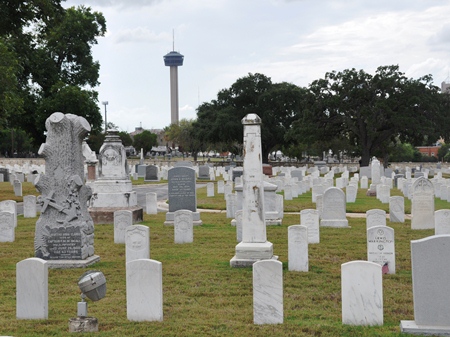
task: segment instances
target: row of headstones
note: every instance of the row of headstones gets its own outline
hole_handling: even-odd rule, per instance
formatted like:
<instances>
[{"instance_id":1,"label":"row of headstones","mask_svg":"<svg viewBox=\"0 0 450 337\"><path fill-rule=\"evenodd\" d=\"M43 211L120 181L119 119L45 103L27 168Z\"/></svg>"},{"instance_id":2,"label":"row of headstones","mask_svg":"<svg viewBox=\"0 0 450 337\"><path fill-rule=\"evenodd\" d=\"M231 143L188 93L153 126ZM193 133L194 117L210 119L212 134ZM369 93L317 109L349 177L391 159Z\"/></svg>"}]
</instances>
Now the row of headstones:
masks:
<instances>
[{"instance_id":1,"label":"row of headstones","mask_svg":"<svg viewBox=\"0 0 450 337\"><path fill-rule=\"evenodd\" d=\"M17 226L17 205L16 201L12 200L7 200L0 202L0 242L15 242L15 229ZM36 203L36 196L30 195L24 197L24 218L33 218L37 216Z\"/></svg>"},{"instance_id":2,"label":"row of headstones","mask_svg":"<svg viewBox=\"0 0 450 337\"><path fill-rule=\"evenodd\" d=\"M162 263L158 261L144 258L130 261L126 263L126 287L127 309L127 318L132 321L163 321L163 299L162 276ZM30 258L20 261L16 266L16 315L17 319L48 319L48 262L39 258Z\"/></svg>"}]
</instances>

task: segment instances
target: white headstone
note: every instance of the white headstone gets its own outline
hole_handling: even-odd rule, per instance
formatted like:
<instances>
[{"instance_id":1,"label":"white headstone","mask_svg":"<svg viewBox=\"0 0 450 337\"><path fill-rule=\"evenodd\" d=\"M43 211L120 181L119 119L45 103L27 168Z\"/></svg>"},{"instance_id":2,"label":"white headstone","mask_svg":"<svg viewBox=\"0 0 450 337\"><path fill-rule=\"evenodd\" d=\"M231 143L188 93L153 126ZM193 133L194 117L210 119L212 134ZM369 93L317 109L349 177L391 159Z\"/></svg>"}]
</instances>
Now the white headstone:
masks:
<instances>
[{"instance_id":1,"label":"white headstone","mask_svg":"<svg viewBox=\"0 0 450 337\"><path fill-rule=\"evenodd\" d=\"M348 221L346 218L346 203L345 196L344 192L340 189L335 187L330 187L324 192L323 197L323 206L320 225L327 227L348 227Z\"/></svg>"},{"instance_id":2,"label":"white headstone","mask_svg":"<svg viewBox=\"0 0 450 337\"><path fill-rule=\"evenodd\" d=\"M131 225L126 228L125 238L126 250L126 262L141 259L149 259L150 257L149 227L141 225Z\"/></svg>"},{"instance_id":3,"label":"white headstone","mask_svg":"<svg viewBox=\"0 0 450 337\"><path fill-rule=\"evenodd\" d=\"M414 308L414 321L401 321L400 327L402 332L405 332L424 335L432 335L446 336L450 335L450 312L449 308L450 298L450 270L449 266L450 246L450 235L436 235L417 240L411 241L411 252L412 284Z\"/></svg>"},{"instance_id":4,"label":"white headstone","mask_svg":"<svg viewBox=\"0 0 450 337\"><path fill-rule=\"evenodd\" d=\"M389 211L390 221L393 222L404 222L405 220L404 201L404 197L400 196L391 196L389 200Z\"/></svg>"},{"instance_id":5,"label":"white headstone","mask_svg":"<svg viewBox=\"0 0 450 337\"><path fill-rule=\"evenodd\" d=\"M352 325L361 325L365 326L372 325L383 325L383 299L382 276L382 267L376 263L365 261L352 261L341 265L341 281L342 303L342 323Z\"/></svg>"},{"instance_id":6,"label":"white headstone","mask_svg":"<svg viewBox=\"0 0 450 337\"><path fill-rule=\"evenodd\" d=\"M14 189L15 196L22 196L22 183L18 180L14 180L14 185L13 183Z\"/></svg>"},{"instance_id":7,"label":"white headstone","mask_svg":"<svg viewBox=\"0 0 450 337\"><path fill-rule=\"evenodd\" d=\"M214 197L214 183L210 182L208 183L207 184L207 197Z\"/></svg>"},{"instance_id":8,"label":"white headstone","mask_svg":"<svg viewBox=\"0 0 450 337\"><path fill-rule=\"evenodd\" d=\"M219 180L217 183L217 193L220 194L224 194L224 182L223 180Z\"/></svg>"},{"instance_id":9,"label":"white headstone","mask_svg":"<svg viewBox=\"0 0 450 337\"><path fill-rule=\"evenodd\" d=\"M412 189L411 224L411 229L430 229L434 228L434 188L432 183L427 179L423 177L419 177L413 184Z\"/></svg>"},{"instance_id":10,"label":"white headstone","mask_svg":"<svg viewBox=\"0 0 450 337\"><path fill-rule=\"evenodd\" d=\"M300 212L300 224L306 226L308 229L308 243L311 244L319 243L320 241L319 222L319 214L317 210L311 209L305 209Z\"/></svg>"},{"instance_id":11,"label":"white headstone","mask_svg":"<svg viewBox=\"0 0 450 337\"><path fill-rule=\"evenodd\" d=\"M288 267L289 271L294 271L307 272L309 268L308 249L308 228L303 225L294 225L288 227Z\"/></svg>"},{"instance_id":12,"label":"white headstone","mask_svg":"<svg viewBox=\"0 0 450 337\"><path fill-rule=\"evenodd\" d=\"M150 193L146 193L146 214L157 214L157 193L149 192Z\"/></svg>"},{"instance_id":13,"label":"white headstone","mask_svg":"<svg viewBox=\"0 0 450 337\"><path fill-rule=\"evenodd\" d=\"M125 243L125 232L127 227L132 225L133 224L132 217L132 212L127 210L120 210L114 212L114 243Z\"/></svg>"},{"instance_id":14,"label":"white headstone","mask_svg":"<svg viewBox=\"0 0 450 337\"><path fill-rule=\"evenodd\" d=\"M279 324L283 323L283 277L282 264L280 261L272 260L263 260L253 263L253 306L254 324Z\"/></svg>"},{"instance_id":15,"label":"white headstone","mask_svg":"<svg viewBox=\"0 0 450 337\"><path fill-rule=\"evenodd\" d=\"M14 226L17 227L17 202L13 200L7 200L0 202L0 211L5 211L10 212L14 214Z\"/></svg>"},{"instance_id":16,"label":"white headstone","mask_svg":"<svg viewBox=\"0 0 450 337\"><path fill-rule=\"evenodd\" d=\"M230 194L226 194L225 201L226 199L226 217L229 218L234 218L235 216L236 198L236 194L234 193L228 193Z\"/></svg>"},{"instance_id":17,"label":"white headstone","mask_svg":"<svg viewBox=\"0 0 450 337\"><path fill-rule=\"evenodd\" d=\"M127 319L131 321L163 321L163 297L162 274L162 263L158 261L147 259L140 259L126 263L126 287L127 309Z\"/></svg>"},{"instance_id":18,"label":"white headstone","mask_svg":"<svg viewBox=\"0 0 450 337\"><path fill-rule=\"evenodd\" d=\"M353 185L348 185L346 188L346 202L348 203L352 203L356 202L357 191L357 187Z\"/></svg>"},{"instance_id":19,"label":"white headstone","mask_svg":"<svg viewBox=\"0 0 450 337\"><path fill-rule=\"evenodd\" d=\"M235 212L236 226L237 243L242 241L242 215L243 211L241 210Z\"/></svg>"},{"instance_id":20,"label":"white headstone","mask_svg":"<svg viewBox=\"0 0 450 337\"><path fill-rule=\"evenodd\" d=\"M23 197L23 206L24 218L33 218L37 216L36 197L37 196L32 195L28 195Z\"/></svg>"},{"instance_id":21,"label":"white headstone","mask_svg":"<svg viewBox=\"0 0 450 337\"><path fill-rule=\"evenodd\" d=\"M48 319L48 266L45 260L38 258L28 258L17 263L16 268L16 319Z\"/></svg>"},{"instance_id":22,"label":"white headstone","mask_svg":"<svg viewBox=\"0 0 450 337\"><path fill-rule=\"evenodd\" d=\"M385 226L374 226L367 229L367 241L368 261L377 263L381 265L383 274L396 274L395 251L395 240L394 229L390 227L383 225Z\"/></svg>"},{"instance_id":23,"label":"white headstone","mask_svg":"<svg viewBox=\"0 0 450 337\"><path fill-rule=\"evenodd\" d=\"M368 189L368 177L366 176L362 176L360 181L361 189Z\"/></svg>"},{"instance_id":24,"label":"white headstone","mask_svg":"<svg viewBox=\"0 0 450 337\"><path fill-rule=\"evenodd\" d=\"M0 242L14 242L15 238L14 213L5 211L0 211Z\"/></svg>"},{"instance_id":25,"label":"white headstone","mask_svg":"<svg viewBox=\"0 0 450 337\"><path fill-rule=\"evenodd\" d=\"M378 209L373 209L366 211L366 229L369 229L370 227L377 226L386 226L386 213L384 210Z\"/></svg>"},{"instance_id":26,"label":"white headstone","mask_svg":"<svg viewBox=\"0 0 450 337\"><path fill-rule=\"evenodd\" d=\"M193 220L192 211L186 210L179 210L174 213L174 239L175 243L193 243Z\"/></svg>"},{"instance_id":27,"label":"white headstone","mask_svg":"<svg viewBox=\"0 0 450 337\"><path fill-rule=\"evenodd\" d=\"M450 234L450 209L440 209L442 210L435 211L435 235L448 234Z\"/></svg>"}]
</instances>

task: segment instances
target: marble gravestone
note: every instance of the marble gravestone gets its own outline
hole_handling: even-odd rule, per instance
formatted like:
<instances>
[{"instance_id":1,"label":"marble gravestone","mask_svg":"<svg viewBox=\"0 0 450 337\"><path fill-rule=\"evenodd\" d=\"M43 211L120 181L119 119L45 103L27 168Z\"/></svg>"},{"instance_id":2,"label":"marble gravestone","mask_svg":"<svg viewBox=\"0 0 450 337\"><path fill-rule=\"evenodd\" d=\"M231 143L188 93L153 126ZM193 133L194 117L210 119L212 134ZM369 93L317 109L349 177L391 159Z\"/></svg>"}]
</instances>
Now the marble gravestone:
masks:
<instances>
[{"instance_id":1,"label":"marble gravestone","mask_svg":"<svg viewBox=\"0 0 450 337\"><path fill-rule=\"evenodd\" d=\"M127 319L131 321L163 321L163 296L162 273L162 263L158 261L149 259L140 259L131 261L126 264L126 281Z\"/></svg>"},{"instance_id":2,"label":"marble gravestone","mask_svg":"<svg viewBox=\"0 0 450 337\"><path fill-rule=\"evenodd\" d=\"M309 268L308 249L308 228L304 225L294 225L288 227L288 267L289 271L293 271L308 272Z\"/></svg>"},{"instance_id":3,"label":"marble gravestone","mask_svg":"<svg viewBox=\"0 0 450 337\"><path fill-rule=\"evenodd\" d=\"M401 321L400 328L401 332L419 335L427 335L450 336L450 312L449 308L450 298L450 235L436 235L420 239L411 241L411 256L412 278L414 310L414 321L407 320Z\"/></svg>"},{"instance_id":4,"label":"marble gravestone","mask_svg":"<svg viewBox=\"0 0 450 337\"><path fill-rule=\"evenodd\" d=\"M182 166L171 168L168 172L168 188L169 210L166 214L166 219L164 223L166 225L174 225L174 213L179 210L188 210L192 212L193 221L193 225L201 225L200 213L197 210L196 181L196 173L193 168Z\"/></svg>"},{"instance_id":5,"label":"marble gravestone","mask_svg":"<svg viewBox=\"0 0 450 337\"><path fill-rule=\"evenodd\" d=\"M193 220L192 211L182 209L174 212L174 242L178 244L189 243L193 243Z\"/></svg>"},{"instance_id":6,"label":"marble gravestone","mask_svg":"<svg viewBox=\"0 0 450 337\"><path fill-rule=\"evenodd\" d=\"M133 221L132 216L132 212L127 210L119 210L114 212L114 243L116 243L125 244L126 242L125 237L126 239L126 230L129 226L133 225L132 222Z\"/></svg>"},{"instance_id":7,"label":"marble gravestone","mask_svg":"<svg viewBox=\"0 0 450 337\"><path fill-rule=\"evenodd\" d=\"M114 212L120 210L127 210L132 212L133 218L133 223L142 221L143 217L143 208L137 204L137 193L132 190L132 184L130 179L129 168L127 161L126 152L117 130L108 130L105 140L99 152L98 173L97 179L90 185L93 190L93 196L89 207L89 211L96 225L97 224L112 224L114 219Z\"/></svg>"},{"instance_id":8,"label":"marble gravestone","mask_svg":"<svg viewBox=\"0 0 450 337\"><path fill-rule=\"evenodd\" d=\"M306 226L308 229L308 243L311 244L315 244L320 242L319 216L319 212L317 210L311 209L305 209L300 212L300 224Z\"/></svg>"},{"instance_id":9,"label":"marble gravestone","mask_svg":"<svg viewBox=\"0 0 450 337\"><path fill-rule=\"evenodd\" d=\"M149 227L141 225L131 225L126 228L125 233L126 255L126 263L134 260L143 259L149 259L150 257Z\"/></svg>"},{"instance_id":10,"label":"marble gravestone","mask_svg":"<svg viewBox=\"0 0 450 337\"><path fill-rule=\"evenodd\" d=\"M378 209L373 209L366 211L366 229L369 229L370 227L377 226L386 226L386 213L384 210Z\"/></svg>"},{"instance_id":11,"label":"marble gravestone","mask_svg":"<svg viewBox=\"0 0 450 337\"><path fill-rule=\"evenodd\" d=\"M450 234L450 209L443 209L435 211L435 235L448 234Z\"/></svg>"},{"instance_id":12,"label":"marble gravestone","mask_svg":"<svg viewBox=\"0 0 450 337\"><path fill-rule=\"evenodd\" d=\"M149 165L145 167L145 172L144 181L159 181L159 169L157 166L153 165Z\"/></svg>"},{"instance_id":13,"label":"marble gravestone","mask_svg":"<svg viewBox=\"0 0 450 337\"><path fill-rule=\"evenodd\" d=\"M46 143L42 144L38 153L45 158L45 174L40 174L35 181L35 186L41 194L38 198L41 208L40 217L36 223L35 238L35 256L47 260L73 260L68 264L64 262L60 263L49 263L50 268L82 267L98 261L99 257L94 255L94 224L87 208L87 204L92 194L91 187L84 185L84 162L82 154L82 141L91 129L85 118L70 114L55 112L46 121L47 136Z\"/></svg>"},{"instance_id":14,"label":"marble gravestone","mask_svg":"<svg viewBox=\"0 0 450 337\"><path fill-rule=\"evenodd\" d=\"M379 226L374 226L367 229L367 243L368 261L380 264L383 268L383 274L396 274L394 229L384 225Z\"/></svg>"},{"instance_id":15,"label":"marble gravestone","mask_svg":"<svg viewBox=\"0 0 450 337\"><path fill-rule=\"evenodd\" d=\"M434 206L434 187L432 183L427 179L423 177L419 177L413 184L412 187L411 224L411 229L433 229L435 225L434 214L435 211Z\"/></svg>"},{"instance_id":16,"label":"marble gravestone","mask_svg":"<svg viewBox=\"0 0 450 337\"><path fill-rule=\"evenodd\" d=\"M382 275L382 267L377 263L365 261L352 261L341 265L341 282L342 304L342 324L367 326L374 325L383 325L383 298Z\"/></svg>"},{"instance_id":17,"label":"marble gravestone","mask_svg":"<svg viewBox=\"0 0 450 337\"><path fill-rule=\"evenodd\" d=\"M323 195L323 205L321 217L320 226L329 227L348 227L348 221L346 218L346 201L344 192L340 189L335 187L331 187L326 189Z\"/></svg>"},{"instance_id":18,"label":"marble gravestone","mask_svg":"<svg viewBox=\"0 0 450 337\"><path fill-rule=\"evenodd\" d=\"M391 196L389 199L389 213L390 221L393 222L404 222L405 220L404 201L404 197L400 196Z\"/></svg>"},{"instance_id":19,"label":"marble gravestone","mask_svg":"<svg viewBox=\"0 0 450 337\"><path fill-rule=\"evenodd\" d=\"M15 240L15 233L14 218L14 214L11 212L4 211L0 211L0 242L14 242Z\"/></svg>"},{"instance_id":20,"label":"marble gravestone","mask_svg":"<svg viewBox=\"0 0 450 337\"><path fill-rule=\"evenodd\" d=\"M283 322L284 311L283 306L283 275L282 264L280 261L272 260L263 260L253 263L253 310L254 324L282 324Z\"/></svg>"},{"instance_id":21,"label":"marble gravestone","mask_svg":"<svg viewBox=\"0 0 450 337\"><path fill-rule=\"evenodd\" d=\"M279 257L273 255L273 244L267 240L267 236L265 218L264 193L264 186L262 169L261 142L261 118L255 114L248 114L241 120L244 127L244 144L243 179L242 208L243 212L242 219L242 241L236 245L235 250L236 254L230 261L231 267L251 267L257 260L276 259Z\"/></svg>"},{"instance_id":22,"label":"marble gravestone","mask_svg":"<svg viewBox=\"0 0 450 337\"><path fill-rule=\"evenodd\" d=\"M0 211L4 211L13 213L14 215L14 227L17 227L17 202L13 200L5 200L0 202Z\"/></svg>"},{"instance_id":23,"label":"marble gravestone","mask_svg":"<svg viewBox=\"0 0 450 337\"><path fill-rule=\"evenodd\" d=\"M37 198L36 196L32 195L28 195L23 197L23 210L24 218L33 218L37 216L36 202Z\"/></svg>"},{"instance_id":24,"label":"marble gravestone","mask_svg":"<svg viewBox=\"0 0 450 337\"><path fill-rule=\"evenodd\" d=\"M48 319L48 262L39 258L28 258L17 263L16 268L16 319Z\"/></svg>"}]
</instances>

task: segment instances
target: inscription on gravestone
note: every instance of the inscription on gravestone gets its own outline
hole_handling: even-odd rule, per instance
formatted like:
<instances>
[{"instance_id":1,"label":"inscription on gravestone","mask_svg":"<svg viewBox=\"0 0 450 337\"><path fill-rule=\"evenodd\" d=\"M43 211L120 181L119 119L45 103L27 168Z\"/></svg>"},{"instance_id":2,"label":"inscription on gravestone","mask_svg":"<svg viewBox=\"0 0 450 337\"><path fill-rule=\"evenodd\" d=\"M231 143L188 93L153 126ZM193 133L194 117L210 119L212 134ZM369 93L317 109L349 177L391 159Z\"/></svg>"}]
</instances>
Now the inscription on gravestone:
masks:
<instances>
[{"instance_id":1,"label":"inscription on gravestone","mask_svg":"<svg viewBox=\"0 0 450 337\"><path fill-rule=\"evenodd\" d=\"M185 167L176 167L169 170L168 177L169 182L168 186L169 200L169 212L174 212L178 210L183 209L189 210L196 213L196 201L195 178L195 170L191 168Z\"/></svg>"}]
</instances>

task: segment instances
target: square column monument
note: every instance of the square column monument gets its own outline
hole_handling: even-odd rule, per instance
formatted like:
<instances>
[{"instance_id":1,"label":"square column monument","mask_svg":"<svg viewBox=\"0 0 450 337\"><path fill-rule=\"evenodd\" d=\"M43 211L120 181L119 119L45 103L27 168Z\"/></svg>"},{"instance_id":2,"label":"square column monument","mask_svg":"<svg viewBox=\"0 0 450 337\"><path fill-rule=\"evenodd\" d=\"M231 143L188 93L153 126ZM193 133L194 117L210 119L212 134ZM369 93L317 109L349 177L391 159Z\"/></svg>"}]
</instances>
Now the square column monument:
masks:
<instances>
[{"instance_id":1,"label":"square column monument","mask_svg":"<svg viewBox=\"0 0 450 337\"><path fill-rule=\"evenodd\" d=\"M265 215L264 206L264 188L262 166L261 137L261 133L260 129L261 121L260 117L255 114L249 114L241 120L244 127L244 151L243 174L242 178L243 182L242 209L242 241L236 247L236 254L230 261L231 267L248 267L252 266L254 262L267 259L277 259L278 257L273 255L273 244L267 240L266 233Z\"/></svg>"}]
</instances>

